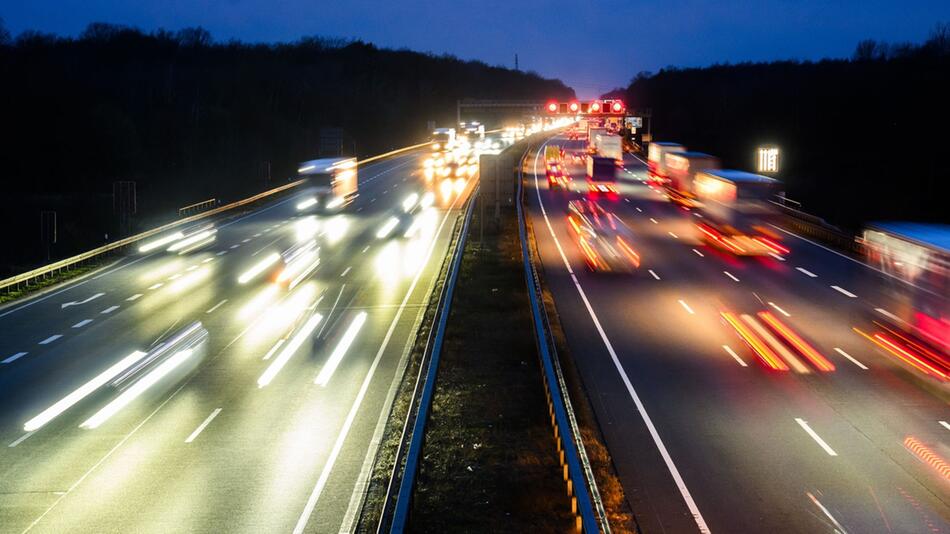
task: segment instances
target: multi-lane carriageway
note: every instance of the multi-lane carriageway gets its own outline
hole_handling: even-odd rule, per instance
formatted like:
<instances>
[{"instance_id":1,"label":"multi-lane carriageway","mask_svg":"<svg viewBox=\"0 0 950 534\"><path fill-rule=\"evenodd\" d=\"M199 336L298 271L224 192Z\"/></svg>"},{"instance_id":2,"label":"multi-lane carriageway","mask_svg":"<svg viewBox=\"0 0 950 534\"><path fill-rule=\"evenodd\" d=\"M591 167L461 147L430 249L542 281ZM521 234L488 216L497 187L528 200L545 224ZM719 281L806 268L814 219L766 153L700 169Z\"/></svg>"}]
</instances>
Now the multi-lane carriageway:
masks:
<instances>
[{"instance_id":1,"label":"multi-lane carriageway","mask_svg":"<svg viewBox=\"0 0 950 534\"><path fill-rule=\"evenodd\" d=\"M793 235L784 236L791 252L783 257L737 259L703 245L696 235L695 215L674 207L659 191L645 185L646 166L632 156L626 159L618 198L601 200L632 230L642 262L638 274L613 276L588 272L566 224L566 203L582 193L547 190L542 147L530 154L525 166L527 216L531 217L547 284L555 296L556 309L625 490L643 532L950 532L950 416L945 389L881 352L851 329L872 315L895 305L881 289L877 273L852 259ZM771 369L755 355L721 313L761 317L763 311L810 345L830 366L816 364L792 349L786 370ZM549 143L580 151L581 143L554 136ZM568 169L583 187L583 167L568 165Z\"/></svg>"},{"instance_id":2,"label":"multi-lane carriageway","mask_svg":"<svg viewBox=\"0 0 950 534\"><path fill-rule=\"evenodd\" d=\"M360 195L345 215L326 220L318 237L321 262L311 277L291 293L268 294L262 278L241 285L236 279L269 253L285 250L298 238L297 202L307 191L268 204L245 216L218 220L217 241L198 251L180 257L163 251L128 257L87 277L0 310L0 532L335 532L352 528L393 389L446 250L459 209L469 191L439 193L434 215L418 239L378 239L377 230L411 193L424 191L419 171L426 153L415 152L360 167ZM197 320L209 334L191 373L170 374L93 430L79 426L130 388L129 384L102 386L37 430L26 432L23 424L134 351L147 351ZM309 337L263 387L261 379L301 328L299 316L305 309L307 317L320 316Z\"/></svg>"}]
</instances>

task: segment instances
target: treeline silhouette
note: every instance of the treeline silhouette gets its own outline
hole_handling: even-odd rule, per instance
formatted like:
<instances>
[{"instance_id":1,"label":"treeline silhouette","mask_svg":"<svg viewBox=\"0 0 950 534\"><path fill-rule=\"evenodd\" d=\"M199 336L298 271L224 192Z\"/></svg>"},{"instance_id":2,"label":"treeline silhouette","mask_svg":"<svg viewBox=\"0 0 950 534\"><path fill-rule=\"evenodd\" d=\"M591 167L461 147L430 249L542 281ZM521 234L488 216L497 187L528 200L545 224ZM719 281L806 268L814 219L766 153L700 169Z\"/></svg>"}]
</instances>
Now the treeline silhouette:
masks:
<instances>
[{"instance_id":1,"label":"treeline silhouette","mask_svg":"<svg viewBox=\"0 0 950 534\"><path fill-rule=\"evenodd\" d=\"M117 220L112 204L112 182L119 180L136 181L138 205L133 231L176 216L176 208L212 197L232 199L287 181L300 161L317 157L322 128L343 128L343 152L363 156L423 141L427 136L428 120L440 125L453 125L458 98L571 98L574 92L559 81L479 62L402 50L383 49L362 41L307 37L291 43L259 44L216 41L202 28L144 33L138 29L102 23L90 24L77 39L27 31L13 38L0 23L0 93L4 138L0 166L4 201L0 265L14 271L46 258L40 243L40 210L57 210L59 237L52 256L65 256L115 237Z\"/></svg>"},{"instance_id":2,"label":"treeline silhouette","mask_svg":"<svg viewBox=\"0 0 950 534\"><path fill-rule=\"evenodd\" d=\"M755 147L772 143L781 149L779 178L784 180L788 198L801 202L804 209L852 230L872 220L906 220L950 222L950 204L946 194L950 177L947 127L950 123L950 24L938 24L925 44L892 44L869 41L858 43L853 58L812 62L783 61L768 63L747 63L686 69L666 68L655 74L640 73L622 93L633 108L652 108L654 141L678 141L695 150L718 155L727 167L755 171Z\"/></svg>"}]
</instances>

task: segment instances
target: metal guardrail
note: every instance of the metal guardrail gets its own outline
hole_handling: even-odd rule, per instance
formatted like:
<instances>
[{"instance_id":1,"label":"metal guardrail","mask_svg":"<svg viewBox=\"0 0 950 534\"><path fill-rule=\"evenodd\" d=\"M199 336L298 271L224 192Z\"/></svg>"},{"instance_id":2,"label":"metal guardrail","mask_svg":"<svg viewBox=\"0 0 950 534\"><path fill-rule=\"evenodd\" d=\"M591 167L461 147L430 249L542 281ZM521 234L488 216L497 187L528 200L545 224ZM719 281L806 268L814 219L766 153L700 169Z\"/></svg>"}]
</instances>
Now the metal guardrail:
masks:
<instances>
[{"instance_id":1,"label":"metal guardrail","mask_svg":"<svg viewBox=\"0 0 950 534\"><path fill-rule=\"evenodd\" d=\"M523 204L523 172L524 158L522 158L518 171L518 199L517 206L523 261L537 343L541 359L550 412L564 471L563 476L573 503L572 507L578 518L577 530L589 534L597 534L601 529L609 534L609 526L578 428L562 374L553 349L554 345L546 313L543 309L543 301L538 274L530 255Z\"/></svg>"},{"instance_id":2,"label":"metal guardrail","mask_svg":"<svg viewBox=\"0 0 950 534\"><path fill-rule=\"evenodd\" d=\"M207 200L196 203L178 209L179 217L184 216L190 213L195 213L200 212L206 209L214 206L218 202L216 198L212 198Z\"/></svg>"},{"instance_id":3,"label":"metal guardrail","mask_svg":"<svg viewBox=\"0 0 950 534\"><path fill-rule=\"evenodd\" d=\"M826 243L840 249L859 254L863 253L863 245L857 240L855 236L829 223L820 217L775 201L770 201L785 217L783 224L795 231Z\"/></svg>"},{"instance_id":4,"label":"metal guardrail","mask_svg":"<svg viewBox=\"0 0 950 534\"><path fill-rule=\"evenodd\" d=\"M406 422L394 460L393 471L384 501L377 532L384 532L386 519L392 496L393 483L399 470L407 437L409 442L405 455L405 465L400 481L392 516L389 533L400 534L406 531L419 462L425 437L425 428L435 389L436 377L448 318L471 220L478 189L477 185L469 198L465 218L456 245L445 283L440 294L435 329L430 330L420 369L420 378L425 368L425 380L421 384L421 392L418 409L414 412L416 393L420 391L418 379L411 400ZM414 413L415 417L412 423L412 433L408 436L409 421Z\"/></svg>"},{"instance_id":5,"label":"metal guardrail","mask_svg":"<svg viewBox=\"0 0 950 534\"><path fill-rule=\"evenodd\" d=\"M299 180L223 206L178 220L164 225L62 260L0 280L0 291L14 286L18 287L22 284L28 284L34 280L60 271L107 253L114 251L169 230L211 217L226 211L248 205L270 196L299 186L305 180ZM394 150L359 161L358 166L427 146L431 143L426 142Z\"/></svg>"}]
</instances>

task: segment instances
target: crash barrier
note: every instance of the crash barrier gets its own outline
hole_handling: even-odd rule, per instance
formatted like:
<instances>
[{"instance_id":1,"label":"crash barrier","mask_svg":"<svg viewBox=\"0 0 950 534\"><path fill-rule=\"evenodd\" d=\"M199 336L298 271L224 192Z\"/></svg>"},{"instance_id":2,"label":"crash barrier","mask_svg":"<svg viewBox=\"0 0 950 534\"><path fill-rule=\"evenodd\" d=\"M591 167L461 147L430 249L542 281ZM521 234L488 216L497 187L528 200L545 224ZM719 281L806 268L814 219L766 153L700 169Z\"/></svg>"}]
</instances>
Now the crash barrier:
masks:
<instances>
[{"instance_id":1,"label":"crash barrier","mask_svg":"<svg viewBox=\"0 0 950 534\"><path fill-rule=\"evenodd\" d=\"M178 212L180 217L202 212L217 205L217 199L213 198L207 200L179 208Z\"/></svg>"},{"instance_id":2,"label":"crash barrier","mask_svg":"<svg viewBox=\"0 0 950 534\"><path fill-rule=\"evenodd\" d=\"M822 218L788 206L780 202L769 201L778 208L782 216L781 224L794 232L807 236L839 249L859 255L863 253L863 247L853 234L847 232L827 222Z\"/></svg>"}]
</instances>

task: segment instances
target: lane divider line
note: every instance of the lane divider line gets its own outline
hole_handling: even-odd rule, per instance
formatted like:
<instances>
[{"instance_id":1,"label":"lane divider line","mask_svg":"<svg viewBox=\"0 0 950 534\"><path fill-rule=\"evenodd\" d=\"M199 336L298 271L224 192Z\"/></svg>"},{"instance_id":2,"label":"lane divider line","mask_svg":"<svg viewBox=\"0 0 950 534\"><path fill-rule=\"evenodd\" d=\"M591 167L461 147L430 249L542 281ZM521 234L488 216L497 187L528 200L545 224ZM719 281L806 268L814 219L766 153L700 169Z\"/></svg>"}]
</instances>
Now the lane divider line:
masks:
<instances>
[{"instance_id":1,"label":"lane divider line","mask_svg":"<svg viewBox=\"0 0 950 534\"><path fill-rule=\"evenodd\" d=\"M116 310L120 308L120 306L118 305L113 305L101 311L100 314L109 314Z\"/></svg>"},{"instance_id":2,"label":"lane divider line","mask_svg":"<svg viewBox=\"0 0 950 534\"><path fill-rule=\"evenodd\" d=\"M797 270L808 276L812 278L816 278L819 276L802 267L797 267L796 270Z\"/></svg>"},{"instance_id":3,"label":"lane divider line","mask_svg":"<svg viewBox=\"0 0 950 534\"><path fill-rule=\"evenodd\" d=\"M647 271L657 280L661 280L661 278L651 269Z\"/></svg>"},{"instance_id":4,"label":"lane divider line","mask_svg":"<svg viewBox=\"0 0 950 534\"><path fill-rule=\"evenodd\" d=\"M76 329L81 328L86 325L94 321L91 319L85 319L73 325L72 328Z\"/></svg>"},{"instance_id":5,"label":"lane divider line","mask_svg":"<svg viewBox=\"0 0 950 534\"><path fill-rule=\"evenodd\" d=\"M13 362L22 357L27 355L29 353L27 352L19 352L1 361L0 362L0 363L4 364L8 364Z\"/></svg>"},{"instance_id":6,"label":"lane divider line","mask_svg":"<svg viewBox=\"0 0 950 534\"><path fill-rule=\"evenodd\" d=\"M787 317L791 317L791 314L790 314L786 311L773 302L772 303L771 301L767 303L776 310L783 314L783 315Z\"/></svg>"},{"instance_id":7,"label":"lane divider line","mask_svg":"<svg viewBox=\"0 0 950 534\"><path fill-rule=\"evenodd\" d=\"M840 348L836 347L835 346L834 350L863 370L868 370L868 367L856 359Z\"/></svg>"},{"instance_id":8,"label":"lane divider line","mask_svg":"<svg viewBox=\"0 0 950 534\"><path fill-rule=\"evenodd\" d=\"M700 251L695 248L692 248L693 252L697 254L698 256L703 257L704 257L704 254Z\"/></svg>"},{"instance_id":9,"label":"lane divider line","mask_svg":"<svg viewBox=\"0 0 950 534\"><path fill-rule=\"evenodd\" d=\"M143 296L141 293L137 293L127 298L126 301L134 301Z\"/></svg>"},{"instance_id":10,"label":"lane divider line","mask_svg":"<svg viewBox=\"0 0 950 534\"><path fill-rule=\"evenodd\" d=\"M679 301L678 299L679 304L691 315L695 315L695 313L693 310L684 300L680 299Z\"/></svg>"},{"instance_id":11,"label":"lane divider line","mask_svg":"<svg viewBox=\"0 0 950 534\"><path fill-rule=\"evenodd\" d=\"M727 271L723 271L724 274L735 282L740 282L740 280L736 277Z\"/></svg>"},{"instance_id":12,"label":"lane divider line","mask_svg":"<svg viewBox=\"0 0 950 534\"><path fill-rule=\"evenodd\" d=\"M857 295L854 294L847 290L840 287L836 285L832 285L831 288L849 297L850 298L857 298Z\"/></svg>"},{"instance_id":13,"label":"lane divider line","mask_svg":"<svg viewBox=\"0 0 950 534\"><path fill-rule=\"evenodd\" d=\"M203 431L222 410L222 408L217 408L185 439L185 443L192 443L197 436Z\"/></svg>"},{"instance_id":14,"label":"lane divider line","mask_svg":"<svg viewBox=\"0 0 950 534\"><path fill-rule=\"evenodd\" d=\"M45 345L57 340L63 336L59 334L55 334L39 342L38 344L43 345Z\"/></svg>"},{"instance_id":15,"label":"lane divider line","mask_svg":"<svg viewBox=\"0 0 950 534\"><path fill-rule=\"evenodd\" d=\"M838 454L809 426L807 422L800 418L795 418L795 420L822 448L829 456L838 456Z\"/></svg>"},{"instance_id":16,"label":"lane divider line","mask_svg":"<svg viewBox=\"0 0 950 534\"><path fill-rule=\"evenodd\" d=\"M738 354L733 351L728 345L722 345L722 348L730 355L743 367L748 367L748 364L741 359Z\"/></svg>"},{"instance_id":17,"label":"lane divider line","mask_svg":"<svg viewBox=\"0 0 950 534\"><path fill-rule=\"evenodd\" d=\"M227 302L228 302L228 299L224 299L206 311L206 314L210 314L212 313L221 306Z\"/></svg>"}]
</instances>

